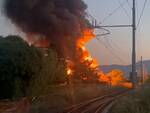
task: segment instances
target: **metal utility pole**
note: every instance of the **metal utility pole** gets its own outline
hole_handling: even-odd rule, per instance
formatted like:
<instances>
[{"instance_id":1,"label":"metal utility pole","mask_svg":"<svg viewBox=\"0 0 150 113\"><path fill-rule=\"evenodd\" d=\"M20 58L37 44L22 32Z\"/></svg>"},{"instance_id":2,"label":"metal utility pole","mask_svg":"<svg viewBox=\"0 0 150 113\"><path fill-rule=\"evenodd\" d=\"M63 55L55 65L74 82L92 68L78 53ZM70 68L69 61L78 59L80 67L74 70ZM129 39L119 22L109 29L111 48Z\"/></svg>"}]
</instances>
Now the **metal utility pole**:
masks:
<instances>
[{"instance_id":1,"label":"metal utility pole","mask_svg":"<svg viewBox=\"0 0 150 113\"><path fill-rule=\"evenodd\" d=\"M136 68L136 5L135 7L136 3L135 4L136 0L133 0L132 16L132 25L106 25L104 26L96 25L96 23L95 21L95 25L91 26L94 28L99 28L97 29L109 27L108 28L110 27L112 28L116 28L119 27L117 28L121 27L123 28L124 27L131 27L132 29L132 70L130 74L130 77L133 84L133 88L136 88L138 83L137 75ZM108 32L107 34L109 34Z\"/></svg>"},{"instance_id":2,"label":"metal utility pole","mask_svg":"<svg viewBox=\"0 0 150 113\"><path fill-rule=\"evenodd\" d=\"M135 0L133 0L133 4L132 15L133 20L132 21L132 68L131 77L133 85L133 87L134 89L137 85L137 81L138 83L137 79L136 64L136 13Z\"/></svg>"},{"instance_id":3,"label":"metal utility pole","mask_svg":"<svg viewBox=\"0 0 150 113\"><path fill-rule=\"evenodd\" d=\"M141 82L143 85L144 80L144 76L143 63L143 57L141 55L141 72L140 70L141 74Z\"/></svg>"}]
</instances>

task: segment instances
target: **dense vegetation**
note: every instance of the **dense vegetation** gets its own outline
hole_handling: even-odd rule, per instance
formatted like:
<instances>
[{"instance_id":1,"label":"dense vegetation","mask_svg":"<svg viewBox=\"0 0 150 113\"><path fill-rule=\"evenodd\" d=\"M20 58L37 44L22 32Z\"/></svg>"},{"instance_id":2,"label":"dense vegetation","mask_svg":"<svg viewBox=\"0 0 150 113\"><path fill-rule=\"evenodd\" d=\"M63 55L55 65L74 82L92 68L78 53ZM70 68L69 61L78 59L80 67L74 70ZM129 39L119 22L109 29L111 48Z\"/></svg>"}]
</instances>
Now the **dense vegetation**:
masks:
<instances>
[{"instance_id":1,"label":"dense vegetation","mask_svg":"<svg viewBox=\"0 0 150 113\"><path fill-rule=\"evenodd\" d=\"M138 89L134 92L133 91L128 95L124 97L119 99L114 106L111 111L111 113L149 113L150 111L150 93L149 84L146 85Z\"/></svg>"},{"instance_id":2,"label":"dense vegetation","mask_svg":"<svg viewBox=\"0 0 150 113\"><path fill-rule=\"evenodd\" d=\"M26 42L17 36L8 36L6 37L0 37L0 99L19 99L23 97L28 97L33 99L31 109L31 113L43 113L47 111L51 111L54 113L58 113L58 111L62 111L64 108L73 104L82 102L86 100L118 90L118 88L109 87L101 84L97 84L98 78L95 68L90 68L90 62L82 62L78 61L73 69L74 71L73 75L67 76L67 68L65 59L60 57L54 50L46 48L38 48L31 45L31 46ZM73 84L65 85L71 83L68 81L70 77ZM37 97L39 98L32 98Z\"/></svg>"},{"instance_id":3,"label":"dense vegetation","mask_svg":"<svg viewBox=\"0 0 150 113\"><path fill-rule=\"evenodd\" d=\"M67 67L65 59L63 58L54 51L55 49L42 48L38 48L31 45L31 46L20 37L18 36L8 36L6 37L0 37L0 91L2 91L0 94L0 99L4 99L8 98L10 99L14 99L22 97L31 97L40 96L46 94L50 90L50 86L53 85L65 84L70 83L67 81L71 78L73 83L94 83L98 82L98 77L96 73L95 68L90 68L90 63L86 62L81 63L80 61L76 62L76 64L74 68L74 72L73 76L67 76Z\"/></svg>"},{"instance_id":4,"label":"dense vegetation","mask_svg":"<svg viewBox=\"0 0 150 113\"><path fill-rule=\"evenodd\" d=\"M50 49L46 50L45 54L45 50L31 46L30 46L23 40L20 37L16 36L9 36L5 37L0 37L0 91L1 91L0 95L0 99L10 98L11 99L26 96L36 96L40 95L45 92L48 85L66 81L66 66L64 60L59 60L56 53L52 50Z\"/></svg>"}]
</instances>

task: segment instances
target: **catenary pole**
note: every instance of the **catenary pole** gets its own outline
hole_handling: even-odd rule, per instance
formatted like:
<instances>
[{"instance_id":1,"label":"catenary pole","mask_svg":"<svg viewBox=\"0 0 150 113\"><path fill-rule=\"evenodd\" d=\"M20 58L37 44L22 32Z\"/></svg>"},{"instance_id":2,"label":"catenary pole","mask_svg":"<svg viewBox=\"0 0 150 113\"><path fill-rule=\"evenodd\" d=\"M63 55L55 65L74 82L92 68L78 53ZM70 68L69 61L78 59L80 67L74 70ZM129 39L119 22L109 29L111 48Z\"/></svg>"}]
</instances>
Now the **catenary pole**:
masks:
<instances>
[{"instance_id":1,"label":"catenary pole","mask_svg":"<svg viewBox=\"0 0 150 113\"><path fill-rule=\"evenodd\" d=\"M133 0L132 16L133 21L132 19L132 66L131 79L133 84L133 88L135 88L137 85L137 79L136 64L136 13L135 0Z\"/></svg>"}]
</instances>

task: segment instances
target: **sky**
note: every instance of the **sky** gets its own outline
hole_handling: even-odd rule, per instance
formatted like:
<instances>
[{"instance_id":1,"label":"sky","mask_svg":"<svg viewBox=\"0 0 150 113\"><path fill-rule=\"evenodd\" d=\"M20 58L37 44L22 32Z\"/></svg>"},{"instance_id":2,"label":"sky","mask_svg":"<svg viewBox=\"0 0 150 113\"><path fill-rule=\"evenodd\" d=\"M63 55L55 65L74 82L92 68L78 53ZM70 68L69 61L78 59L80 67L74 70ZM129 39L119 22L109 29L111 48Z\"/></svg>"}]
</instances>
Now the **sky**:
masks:
<instances>
[{"instance_id":1,"label":"sky","mask_svg":"<svg viewBox=\"0 0 150 113\"><path fill-rule=\"evenodd\" d=\"M90 41L86 45L92 56L94 58L101 64L99 65L106 65L117 64L126 65L131 64L131 59L132 29L130 28L108 28L108 31L109 29L111 33L110 35L98 37ZM87 12L90 15L97 20L97 23L102 23L99 25L112 25L127 24L127 25L132 23L132 14L131 10L132 4L132 0L129 0L129 3L125 2L128 0L84 0L88 7ZM150 21L149 23L150 17L150 13L149 15L150 7L150 1L148 1L146 5L145 10L142 17L141 22L137 29L136 40L137 38L136 44L137 42L137 61L140 60L140 55L141 57L142 55L145 60L150 59L150 51L149 53L150 45L149 31L150 25ZM4 36L6 36L10 34L14 34L26 36L16 27L15 26L9 19L4 16L2 6L3 0L0 0L0 34ZM137 12L137 20L138 20L145 0L136 0ZM107 17L112 13L112 11L120 6L120 3L125 5L119 9L113 15L106 19L104 18ZM95 34L97 35L103 33L104 31L97 29L95 29ZM91 21L91 17L86 17L90 19Z\"/></svg>"},{"instance_id":2,"label":"sky","mask_svg":"<svg viewBox=\"0 0 150 113\"><path fill-rule=\"evenodd\" d=\"M132 29L130 28L107 28L110 30L111 34L104 37L99 37L99 41L95 39L88 43L88 47L93 56L94 57L102 64L108 65L113 64L121 64L126 65L131 64L132 36ZM132 23L132 9L131 11L132 5L132 0L128 0L129 1L129 3L126 2L127 0L110 0L99 0L83 0L87 3L88 7L87 12L95 18L98 22L98 23L102 23L99 25L111 25L126 24L128 25ZM149 53L150 47L149 29L150 27L150 13L149 15L150 7L150 1L148 0L140 23L138 27L137 28L136 38L137 48L136 46L137 52L137 61L139 61L141 56L146 60L150 59L150 51ZM141 13L144 3L145 0L136 0L136 4L137 8L136 7L137 19L137 24ZM124 5L115 13L104 21L102 20L106 17L113 11L120 6L120 3ZM99 32L97 32L97 34L102 31L99 30Z\"/></svg>"}]
</instances>

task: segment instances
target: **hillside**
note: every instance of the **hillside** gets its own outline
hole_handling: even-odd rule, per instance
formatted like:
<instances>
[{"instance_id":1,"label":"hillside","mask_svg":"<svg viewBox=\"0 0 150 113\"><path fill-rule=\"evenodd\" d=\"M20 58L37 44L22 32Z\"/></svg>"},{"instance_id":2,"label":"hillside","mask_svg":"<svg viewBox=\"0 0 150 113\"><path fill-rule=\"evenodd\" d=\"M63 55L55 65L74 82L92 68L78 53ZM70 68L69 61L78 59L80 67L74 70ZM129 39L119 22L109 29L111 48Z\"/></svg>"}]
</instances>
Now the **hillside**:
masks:
<instances>
[{"instance_id":1,"label":"hillside","mask_svg":"<svg viewBox=\"0 0 150 113\"><path fill-rule=\"evenodd\" d=\"M106 73L107 73L114 69L119 69L123 71L124 71L126 77L129 77L129 73L131 72L131 65L103 65L99 67L105 72ZM150 72L150 60L146 60L144 61L143 62L145 72L146 70L149 74ZM137 72L140 73L140 62L138 62L137 65Z\"/></svg>"}]
</instances>

